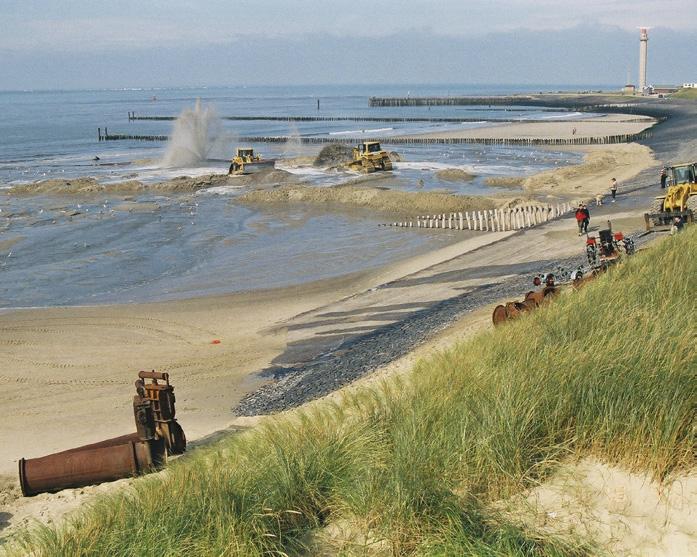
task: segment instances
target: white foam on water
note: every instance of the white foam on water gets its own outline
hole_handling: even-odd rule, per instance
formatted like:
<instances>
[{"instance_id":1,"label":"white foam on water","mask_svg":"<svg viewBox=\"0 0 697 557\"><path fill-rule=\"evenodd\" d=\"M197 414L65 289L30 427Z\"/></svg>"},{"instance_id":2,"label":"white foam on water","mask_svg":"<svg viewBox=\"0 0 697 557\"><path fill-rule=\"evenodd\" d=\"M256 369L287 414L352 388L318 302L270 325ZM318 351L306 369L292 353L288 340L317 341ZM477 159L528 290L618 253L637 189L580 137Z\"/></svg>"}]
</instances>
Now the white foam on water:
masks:
<instances>
[{"instance_id":1,"label":"white foam on water","mask_svg":"<svg viewBox=\"0 0 697 557\"><path fill-rule=\"evenodd\" d=\"M555 115L542 116L540 119L550 120L555 119L562 119L577 118L584 115L581 114L583 113L577 112L572 112L574 113L570 113Z\"/></svg>"},{"instance_id":2,"label":"white foam on water","mask_svg":"<svg viewBox=\"0 0 697 557\"><path fill-rule=\"evenodd\" d=\"M153 183L165 181L180 177L196 177L214 174L220 174L227 173L227 167L217 166L182 167L176 168L163 168L156 166L147 166L143 167L123 169L128 174L113 175L106 178L100 177L99 182L106 185L122 182L128 180L136 180L146 183Z\"/></svg>"},{"instance_id":3,"label":"white foam on water","mask_svg":"<svg viewBox=\"0 0 697 557\"><path fill-rule=\"evenodd\" d=\"M245 188L245 186L241 184L239 185L233 185L217 186L208 188L195 192L195 195L231 195L239 193L240 190Z\"/></svg>"},{"instance_id":4,"label":"white foam on water","mask_svg":"<svg viewBox=\"0 0 697 557\"><path fill-rule=\"evenodd\" d=\"M328 172L320 168L309 166L286 166L280 163L276 163L276 168L295 175L302 176L313 177L317 177L324 176L329 174Z\"/></svg>"},{"instance_id":5,"label":"white foam on water","mask_svg":"<svg viewBox=\"0 0 697 557\"><path fill-rule=\"evenodd\" d=\"M459 165L450 163L431 161L421 161L419 162L394 162L393 167L398 170L415 170L436 171L450 169L457 169L469 172L473 172L473 166L468 164Z\"/></svg>"},{"instance_id":6,"label":"white foam on water","mask_svg":"<svg viewBox=\"0 0 697 557\"><path fill-rule=\"evenodd\" d=\"M330 132L329 131L328 135L341 135L356 134L375 133L391 131L395 129L391 127L387 127L385 128L363 129L349 130Z\"/></svg>"}]
</instances>

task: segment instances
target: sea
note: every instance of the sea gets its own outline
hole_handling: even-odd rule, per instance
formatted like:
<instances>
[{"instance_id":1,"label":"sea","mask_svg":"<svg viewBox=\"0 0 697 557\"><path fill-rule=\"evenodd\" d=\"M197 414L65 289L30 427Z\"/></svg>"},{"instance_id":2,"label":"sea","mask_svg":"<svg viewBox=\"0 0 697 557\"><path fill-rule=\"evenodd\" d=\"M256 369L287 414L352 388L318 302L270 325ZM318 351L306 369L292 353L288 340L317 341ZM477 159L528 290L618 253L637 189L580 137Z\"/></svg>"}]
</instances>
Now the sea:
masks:
<instances>
[{"instance_id":1,"label":"sea","mask_svg":"<svg viewBox=\"0 0 697 557\"><path fill-rule=\"evenodd\" d=\"M579 113L530 107L486 107L454 106L370 108L369 96L430 96L504 94L558 90L564 86L371 85L202 87L0 92L0 309L143 302L280 287L369 270L462 240L462 233L379 227L388 217L365 210L322 210L316 207L253 208L235 201L246 187L215 188L191 194L149 193L127 196L109 193L107 185L132 179L151 184L178 177L225 173L242 136L284 136L289 141L248 145L314 187L326 187L356 178L352 175L310 167L284 166L284 160L313 156L322 146L307 146L296 140L302 137L367 138L496 125L497 119L556 120L585 117ZM578 154L561 150L475 145L389 145L384 147L398 152L403 161L395 164L393 187L416 191L450 191L470 195L486 195L493 191L484 181L488 176L524 176L580 161ZM146 141L99 141L98 130L112 134L176 136L176 121L129 120L128 113L144 116L176 116L203 112L216 134L193 139L200 157L172 157L172 144ZM71 179L90 176L107 186L106 193L81 197L62 195L12 195L10 187L50 179ZM221 119L228 116L417 117L451 117L473 120L465 123L342 121L301 122ZM470 182L454 183L438 179L437 170L459 168L478 176Z\"/></svg>"}]
</instances>

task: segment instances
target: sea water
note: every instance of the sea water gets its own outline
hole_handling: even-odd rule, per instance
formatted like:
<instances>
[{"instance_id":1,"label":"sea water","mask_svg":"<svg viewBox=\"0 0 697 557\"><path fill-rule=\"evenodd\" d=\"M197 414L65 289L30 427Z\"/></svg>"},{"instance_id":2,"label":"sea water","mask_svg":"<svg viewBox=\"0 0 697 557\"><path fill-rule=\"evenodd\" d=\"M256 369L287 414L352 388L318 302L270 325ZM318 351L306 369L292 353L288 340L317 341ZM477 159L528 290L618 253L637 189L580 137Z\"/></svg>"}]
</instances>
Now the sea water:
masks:
<instances>
[{"instance_id":1,"label":"sea water","mask_svg":"<svg viewBox=\"0 0 697 557\"><path fill-rule=\"evenodd\" d=\"M311 208L256 210L236 203L237 188L196 194L138 195L131 199L107 194L85 198L5 195L0 198L0 307L71 305L154 300L282 286L369 269L456 241L456 232L377 228L386 218L363 211L328 213ZM132 179L153 183L177 176L225 172L238 137L267 135L327 137L389 136L483 125L492 118L563 119L580 115L534 108L438 107L369 108L369 95L424 95L508 93L515 89L487 88L396 86L311 86L286 88L262 87L0 92L0 190L18 184L53 178L94 177L105 184ZM400 153L404 161L395 165L396 184L405 189L444 189L473 195L491 192L484 181L487 176L524 175L577 161L579 156L561 151L467 145L413 146L385 146ZM480 122L463 124L424 123L227 121L216 116L409 116L474 118ZM190 146L136 141L98 142L97 127L116 133L151 135L176 135L176 126L193 126L208 147L196 156L182 155ZM320 148L294 142L251 145L266 156L284 158L315 154ZM189 115L198 110L207 123L204 131L196 127L200 121L128 121L128 111L141 115ZM345 176L311 169L289 169L317 188L347 180ZM452 183L439 180L435 172L445 168L461 168L479 176L470 182Z\"/></svg>"}]
</instances>

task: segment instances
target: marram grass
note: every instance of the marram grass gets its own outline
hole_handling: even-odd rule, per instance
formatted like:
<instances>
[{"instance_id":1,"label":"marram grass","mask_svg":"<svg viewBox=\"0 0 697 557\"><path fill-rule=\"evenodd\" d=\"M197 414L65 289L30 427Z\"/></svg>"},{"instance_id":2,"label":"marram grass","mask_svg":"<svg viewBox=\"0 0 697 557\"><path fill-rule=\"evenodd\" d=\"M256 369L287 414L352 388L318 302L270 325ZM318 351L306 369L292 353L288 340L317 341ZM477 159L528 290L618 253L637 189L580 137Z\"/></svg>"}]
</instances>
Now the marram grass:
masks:
<instances>
[{"instance_id":1,"label":"marram grass","mask_svg":"<svg viewBox=\"0 0 697 557\"><path fill-rule=\"evenodd\" d=\"M338 404L322 403L267 421L263 426L195 451L173 463L163 474L137 480L131 489L103 497L61 527L38 527L23 533L11 550L18 554L119 556L144 555L443 555L530 556L585 555L598 549L580 540L549 538L510 523L495 513L489 503L512 495L542 479L561 460L589 455L661 478L694 466L697 395L697 225L677 236L659 242L586 286L525 317L419 363L408 377L350 393Z\"/></svg>"}]
</instances>

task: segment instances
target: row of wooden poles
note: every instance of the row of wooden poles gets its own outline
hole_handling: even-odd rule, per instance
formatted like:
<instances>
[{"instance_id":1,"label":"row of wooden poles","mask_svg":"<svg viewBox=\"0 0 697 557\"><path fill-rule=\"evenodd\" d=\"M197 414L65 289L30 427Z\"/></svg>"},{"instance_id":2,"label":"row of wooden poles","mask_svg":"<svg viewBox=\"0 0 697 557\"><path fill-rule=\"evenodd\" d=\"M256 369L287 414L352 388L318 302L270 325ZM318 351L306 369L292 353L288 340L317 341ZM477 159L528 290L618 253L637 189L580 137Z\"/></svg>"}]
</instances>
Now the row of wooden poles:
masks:
<instances>
[{"instance_id":1,"label":"row of wooden poles","mask_svg":"<svg viewBox=\"0 0 697 557\"><path fill-rule=\"evenodd\" d=\"M457 96L435 97L369 97L369 107L393 107L416 106L490 106L503 105L544 106L548 108L550 101L542 98L522 95L512 96ZM623 108L629 106L637 106L639 103L612 103L585 105L591 109L613 107ZM563 107L569 109L576 109L576 107Z\"/></svg>"},{"instance_id":2,"label":"row of wooden poles","mask_svg":"<svg viewBox=\"0 0 697 557\"><path fill-rule=\"evenodd\" d=\"M362 141L377 141L381 143L397 145L438 144L473 144L526 146L549 145L557 146L576 145L591 145L627 143L647 138L651 136L650 132L643 131L635 134L623 134L606 136L590 137L556 138L482 138L468 137L464 138L412 137L352 138L316 137L272 136L256 136L240 137L239 141L243 143L280 143L297 142L303 144L316 144L339 143L353 144ZM160 135L109 134L106 127L103 134L98 127L98 141L132 140L145 141L167 141L170 136Z\"/></svg>"},{"instance_id":3,"label":"row of wooden poles","mask_svg":"<svg viewBox=\"0 0 697 557\"><path fill-rule=\"evenodd\" d=\"M352 143L363 141L377 141L381 143L394 145L401 144L471 144L527 146L546 145L562 146L567 145L590 145L627 143L651 137L651 133L646 131L632 134L622 134L603 136L563 138L537 138L519 137L515 138L441 137L414 137L404 136L373 138L344 138L322 137L254 136L240 138L241 141L252 143L284 143L293 141L305 144Z\"/></svg>"},{"instance_id":4,"label":"row of wooden poles","mask_svg":"<svg viewBox=\"0 0 697 557\"><path fill-rule=\"evenodd\" d=\"M429 145L444 144L448 145L467 144L502 145L520 145L524 146L545 145L605 145L619 143L627 143L651 137L651 133L647 131L636 133L628 133L591 137L571 137L567 138L549 137L410 137L379 137L367 139L324 137L252 136L239 139L251 143L285 143L293 141L305 144L340 143L354 143L358 141L378 141L382 143L396 145Z\"/></svg>"},{"instance_id":5,"label":"row of wooden poles","mask_svg":"<svg viewBox=\"0 0 697 557\"><path fill-rule=\"evenodd\" d=\"M332 122L346 121L355 122L379 122L383 123L400 122L411 123L415 122L438 123L462 123L481 122L483 118L443 117L404 117L346 116L275 116L248 115L244 116L222 116L221 119L233 121L270 121L293 122L319 122L323 121ZM128 121L171 121L176 120L178 116L152 115L138 115L134 112L128 111ZM549 123L548 119L495 118L488 118L487 121L509 123ZM588 119L575 118L563 120L566 123L583 122ZM638 122L644 120L636 117L631 117L621 122Z\"/></svg>"},{"instance_id":6,"label":"row of wooden poles","mask_svg":"<svg viewBox=\"0 0 697 557\"><path fill-rule=\"evenodd\" d=\"M535 205L521 206L510 209L500 209L477 211L443 213L434 215L418 216L412 220L382 224L382 226L461 230L486 231L506 231L524 229L555 219L571 211L573 206L568 203L552 205Z\"/></svg>"}]
</instances>

